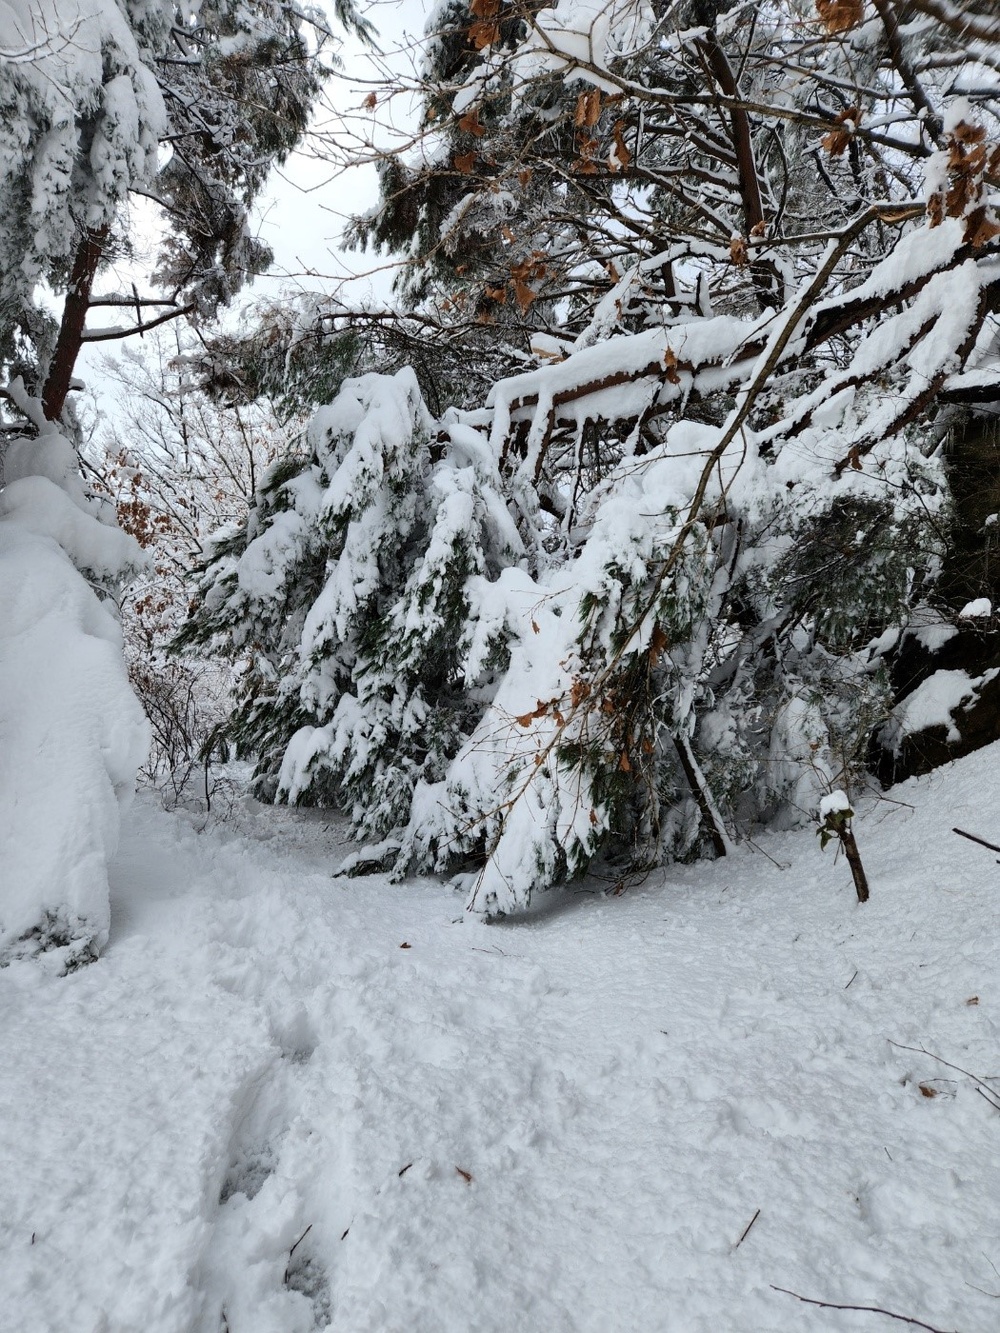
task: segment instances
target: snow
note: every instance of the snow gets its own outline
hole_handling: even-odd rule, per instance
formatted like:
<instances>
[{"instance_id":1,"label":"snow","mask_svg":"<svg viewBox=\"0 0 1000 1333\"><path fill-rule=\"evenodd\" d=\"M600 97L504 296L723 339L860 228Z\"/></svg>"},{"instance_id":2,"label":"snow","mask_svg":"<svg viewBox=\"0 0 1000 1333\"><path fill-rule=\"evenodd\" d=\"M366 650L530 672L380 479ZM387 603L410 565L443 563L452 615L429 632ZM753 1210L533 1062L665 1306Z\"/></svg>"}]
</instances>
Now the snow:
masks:
<instances>
[{"instance_id":1,"label":"snow","mask_svg":"<svg viewBox=\"0 0 1000 1333\"><path fill-rule=\"evenodd\" d=\"M959 619L973 619L990 617L992 613L992 604L989 598L982 597L973 600L966 604L959 613Z\"/></svg>"},{"instance_id":2,"label":"snow","mask_svg":"<svg viewBox=\"0 0 1000 1333\"><path fill-rule=\"evenodd\" d=\"M487 927L461 911L460 899L436 881L331 880L343 833L321 813L239 806L238 818L200 833L145 799L130 811L114 873L111 941L99 962L61 979L23 960L0 972L4 1207L0 1216L0 1280L8 1332L301 1333L330 1327L349 1333L535 1333L675 1329L690 1333L816 1333L874 1327L874 1318L805 1306L774 1287L826 1301L873 1305L963 1333L995 1330L1000 1196L996 1111L990 1106L1000 988L995 955L1000 899L993 855L951 834L953 825L989 836L1000 791L1000 748L995 746L856 807L855 831L873 888L870 904L857 906L846 864L820 852L811 833L773 835L729 860L651 875L616 898L595 881L547 897L528 918Z\"/></svg>"},{"instance_id":3,"label":"snow","mask_svg":"<svg viewBox=\"0 0 1000 1333\"><path fill-rule=\"evenodd\" d=\"M841 790L835 790L822 797L819 803L818 814L821 823L826 821L830 816L842 813L853 814L853 808L850 800L845 792Z\"/></svg>"},{"instance_id":4,"label":"snow","mask_svg":"<svg viewBox=\"0 0 1000 1333\"><path fill-rule=\"evenodd\" d=\"M123 657L121 629L108 597L143 561L138 545L86 500L69 443L51 427L37 439L9 443L4 461L7 485L0 493L0 964L12 955L51 949L50 967L66 967L95 955L107 938L109 919L107 864L116 849L121 805L130 800L137 772L149 749L149 726L130 688Z\"/></svg>"},{"instance_id":5,"label":"snow","mask_svg":"<svg viewBox=\"0 0 1000 1333\"><path fill-rule=\"evenodd\" d=\"M937 726L946 727L948 743L956 743L962 738L953 716L956 710L965 703L974 699L983 686L996 675L1000 669L994 668L983 676L974 679L962 669L939 670L924 681L895 708L885 733L896 751L905 736Z\"/></svg>"}]
</instances>

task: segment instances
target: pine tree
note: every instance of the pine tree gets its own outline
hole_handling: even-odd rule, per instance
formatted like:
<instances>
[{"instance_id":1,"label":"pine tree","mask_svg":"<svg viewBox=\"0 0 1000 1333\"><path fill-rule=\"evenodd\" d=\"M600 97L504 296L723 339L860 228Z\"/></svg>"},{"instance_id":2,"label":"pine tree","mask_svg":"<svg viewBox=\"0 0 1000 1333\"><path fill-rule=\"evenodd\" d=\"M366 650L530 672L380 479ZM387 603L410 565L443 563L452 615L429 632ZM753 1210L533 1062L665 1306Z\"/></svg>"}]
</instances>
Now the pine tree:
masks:
<instances>
[{"instance_id":1,"label":"pine tree","mask_svg":"<svg viewBox=\"0 0 1000 1333\"><path fill-rule=\"evenodd\" d=\"M997 392L994 262L1000 226L989 199L1000 161L1000 123L988 96L977 109L945 97L956 46L947 24L901 35L895 6L822 5L811 19L797 2L765 6L749 25L741 8L708 1L670 6L658 17L640 3L533 11L482 0L440 10L428 50L425 144L419 158L385 163L383 207L356 227L357 239L407 250L409 320L438 315L447 302L489 314L502 344L518 351L528 367L498 379L484 403L438 413L444 449L476 439L490 495L502 498L512 534L500 559L476 567L477 541L438 544L434 470L422 462L428 423L405 446L414 461L402 489L359 490L385 555L364 565L366 635L327 610L329 570L350 568L298 500L293 560L278 551L279 511L311 471L340 493L353 475L350 453L318 456L260 502L246 539L265 527L282 600L262 598L253 615L281 633L280 696L256 695L269 716L265 766L283 799L322 799L351 810L361 835L393 838L397 867L478 865L469 903L486 914L516 910L539 890L603 858L615 873L708 849L724 855L734 834L761 819L807 819L825 791L855 782L872 726L891 706L880 649L932 585L947 499L937 445L953 399ZM242 576L221 561L207 576L191 630L255 635L235 593ZM410 597L442 551L441 602ZM372 381L365 412L377 417L386 387ZM331 409L339 420L356 391L350 387ZM436 657L437 626L451 655Z\"/></svg>"}]
</instances>

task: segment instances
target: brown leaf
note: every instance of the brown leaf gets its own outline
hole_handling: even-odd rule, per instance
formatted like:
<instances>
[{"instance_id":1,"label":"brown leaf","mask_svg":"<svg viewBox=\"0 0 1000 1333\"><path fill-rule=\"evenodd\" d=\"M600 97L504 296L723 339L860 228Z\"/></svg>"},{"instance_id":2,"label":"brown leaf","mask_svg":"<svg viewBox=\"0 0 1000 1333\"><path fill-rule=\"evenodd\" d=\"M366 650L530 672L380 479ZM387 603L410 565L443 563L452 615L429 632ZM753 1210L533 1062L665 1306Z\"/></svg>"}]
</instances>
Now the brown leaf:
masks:
<instances>
[{"instance_id":1,"label":"brown leaf","mask_svg":"<svg viewBox=\"0 0 1000 1333\"><path fill-rule=\"evenodd\" d=\"M981 248L1000 234L1000 225L995 221L991 211L984 204L971 211L967 216L964 237L965 242L975 249Z\"/></svg>"},{"instance_id":2,"label":"brown leaf","mask_svg":"<svg viewBox=\"0 0 1000 1333\"><path fill-rule=\"evenodd\" d=\"M523 314L526 312L534 300L536 300L538 293L528 286L522 279L515 277L512 283L515 299Z\"/></svg>"},{"instance_id":3,"label":"brown leaf","mask_svg":"<svg viewBox=\"0 0 1000 1333\"><path fill-rule=\"evenodd\" d=\"M748 262L748 247L746 239L741 236L735 235L731 238L730 249L730 259L733 265L737 267L745 267Z\"/></svg>"},{"instance_id":4,"label":"brown leaf","mask_svg":"<svg viewBox=\"0 0 1000 1333\"><path fill-rule=\"evenodd\" d=\"M601 94L597 88L581 93L578 97L574 113L574 125L579 128L586 127L592 127L598 122L601 112Z\"/></svg>"},{"instance_id":5,"label":"brown leaf","mask_svg":"<svg viewBox=\"0 0 1000 1333\"><path fill-rule=\"evenodd\" d=\"M468 32L470 42L476 50L482 50L498 41L500 34L499 25L494 21L488 20L486 21L479 21L471 25Z\"/></svg>"},{"instance_id":6,"label":"brown leaf","mask_svg":"<svg viewBox=\"0 0 1000 1333\"><path fill-rule=\"evenodd\" d=\"M625 142L623 134L625 120L618 120L613 128L614 145L608 159L610 168L615 171L626 169L631 161L632 155Z\"/></svg>"},{"instance_id":7,"label":"brown leaf","mask_svg":"<svg viewBox=\"0 0 1000 1333\"><path fill-rule=\"evenodd\" d=\"M530 726L531 722L544 715L548 710L549 704L539 700L535 709L530 712L519 716L515 719L518 724L524 727Z\"/></svg>"},{"instance_id":8,"label":"brown leaf","mask_svg":"<svg viewBox=\"0 0 1000 1333\"><path fill-rule=\"evenodd\" d=\"M461 130L478 138L485 134L485 129L480 123L478 117L478 108L475 107L461 118L458 123Z\"/></svg>"},{"instance_id":9,"label":"brown leaf","mask_svg":"<svg viewBox=\"0 0 1000 1333\"><path fill-rule=\"evenodd\" d=\"M591 825L598 825L598 817L595 810L591 809L589 813L589 818Z\"/></svg>"},{"instance_id":10,"label":"brown leaf","mask_svg":"<svg viewBox=\"0 0 1000 1333\"><path fill-rule=\"evenodd\" d=\"M979 998L978 995L973 995L966 1000L965 1003L968 1006L978 1006L979 1002Z\"/></svg>"},{"instance_id":11,"label":"brown leaf","mask_svg":"<svg viewBox=\"0 0 1000 1333\"><path fill-rule=\"evenodd\" d=\"M668 636L660 625L656 625L652 633L649 650L649 662L651 666L655 666L669 642Z\"/></svg>"},{"instance_id":12,"label":"brown leaf","mask_svg":"<svg viewBox=\"0 0 1000 1333\"><path fill-rule=\"evenodd\" d=\"M861 454L859 445L854 445L848 452L848 460L852 469L858 471L862 470Z\"/></svg>"},{"instance_id":13,"label":"brown leaf","mask_svg":"<svg viewBox=\"0 0 1000 1333\"><path fill-rule=\"evenodd\" d=\"M522 189L526 189L533 175L533 170L530 168L524 168L518 172L518 181Z\"/></svg>"},{"instance_id":14,"label":"brown leaf","mask_svg":"<svg viewBox=\"0 0 1000 1333\"><path fill-rule=\"evenodd\" d=\"M540 633L540 629L537 623L533 620L530 621L532 631L536 634L536 635Z\"/></svg>"},{"instance_id":15,"label":"brown leaf","mask_svg":"<svg viewBox=\"0 0 1000 1333\"><path fill-rule=\"evenodd\" d=\"M984 126L971 124L963 120L954 126L950 132L950 137L957 143L977 144L982 142L986 133Z\"/></svg>"},{"instance_id":16,"label":"brown leaf","mask_svg":"<svg viewBox=\"0 0 1000 1333\"><path fill-rule=\"evenodd\" d=\"M456 1165L455 1170L463 1179L467 1184L471 1184L473 1180L473 1176L470 1172Z\"/></svg>"},{"instance_id":17,"label":"brown leaf","mask_svg":"<svg viewBox=\"0 0 1000 1333\"><path fill-rule=\"evenodd\" d=\"M477 18L486 19L493 18L499 13L501 0L472 0L469 7L472 15Z\"/></svg>"},{"instance_id":18,"label":"brown leaf","mask_svg":"<svg viewBox=\"0 0 1000 1333\"><path fill-rule=\"evenodd\" d=\"M848 31L862 22L864 6L863 0L816 0L817 13L826 32L832 35Z\"/></svg>"},{"instance_id":19,"label":"brown leaf","mask_svg":"<svg viewBox=\"0 0 1000 1333\"><path fill-rule=\"evenodd\" d=\"M371 110L376 108L378 99L376 93L372 90L365 98L362 105L366 109Z\"/></svg>"},{"instance_id":20,"label":"brown leaf","mask_svg":"<svg viewBox=\"0 0 1000 1333\"><path fill-rule=\"evenodd\" d=\"M618 766L620 770L627 773L632 771L632 766L628 756L627 752L623 750L620 757Z\"/></svg>"},{"instance_id":21,"label":"brown leaf","mask_svg":"<svg viewBox=\"0 0 1000 1333\"><path fill-rule=\"evenodd\" d=\"M473 170L475 164L476 156L474 150L466 154L455 155L453 162L456 169L462 174L470 174Z\"/></svg>"},{"instance_id":22,"label":"brown leaf","mask_svg":"<svg viewBox=\"0 0 1000 1333\"><path fill-rule=\"evenodd\" d=\"M484 288L486 297L500 304L506 304L507 295L505 287L492 287L488 285Z\"/></svg>"},{"instance_id":23,"label":"brown leaf","mask_svg":"<svg viewBox=\"0 0 1000 1333\"><path fill-rule=\"evenodd\" d=\"M408 942L404 942L398 947L401 949L410 949L412 946Z\"/></svg>"},{"instance_id":24,"label":"brown leaf","mask_svg":"<svg viewBox=\"0 0 1000 1333\"><path fill-rule=\"evenodd\" d=\"M767 229L767 223L765 219L760 219L750 230L750 237L754 239L760 239L765 236Z\"/></svg>"},{"instance_id":25,"label":"brown leaf","mask_svg":"<svg viewBox=\"0 0 1000 1333\"><path fill-rule=\"evenodd\" d=\"M834 119L834 128L822 138L821 145L833 158L843 155L853 138L857 127L863 116L860 106L854 105L840 112Z\"/></svg>"},{"instance_id":26,"label":"brown leaf","mask_svg":"<svg viewBox=\"0 0 1000 1333\"><path fill-rule=\"evenodd\" d=\"M571 686L570 695L571 706L575 708L590 695L590 685L584 680L578 678L573 681Z\"/></svg>"},{"instance_id":27,"label":"brown leaf","mask_svg":"<svg viewBox=\"0 0 1000 1333\"><path fill-rule=\"evenodd\" d=\"M926 1098L935 1098L938 1094L938 1090L925 1083L921 1083L918 1085L920 1093Z\"/></svg>"},{"instance_id":28,"label":"brown leaf","mask_svg":"<svg viewBox=\"0 0 1000 1333\"><path fill-rule=\"evenodd\" d=\"M675 385L680 383L680 377L677 371L678 360L676 354L671 347L666 347L664 354L663 359L668 382Z\"/></svg>"},{"instance_id":29,"label":"brown leaf","mask_svg":"<svg viewBox=\"0 0 1000 1333\"><path fill-rule=\"evenodd\" d=\"M587 136L582 136L579 141L579 156L574 165L574 170L582 174L595 174L598 169L595 158L599 145L598 139Z\"/></svg>"}]
</instances>

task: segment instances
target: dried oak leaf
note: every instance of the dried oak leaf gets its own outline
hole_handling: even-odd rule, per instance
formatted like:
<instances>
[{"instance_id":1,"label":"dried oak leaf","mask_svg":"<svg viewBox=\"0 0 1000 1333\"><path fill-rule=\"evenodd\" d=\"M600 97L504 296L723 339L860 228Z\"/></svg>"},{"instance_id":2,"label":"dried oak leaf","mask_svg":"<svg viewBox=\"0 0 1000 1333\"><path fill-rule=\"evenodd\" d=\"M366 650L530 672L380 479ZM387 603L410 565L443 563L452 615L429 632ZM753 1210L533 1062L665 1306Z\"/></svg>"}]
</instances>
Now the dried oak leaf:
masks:
<instances>
[{"instance_id":1,"label":"dried oak leaf","mask_svg":"<svg viewBox=\"0 0 1000 1333\"><path fill-rule=\"evenodd\" d=\"M975 249L981 248L1000 234L1000 226L995 219L995 215L984 204L973 210L967 215L964 236L964 241Z\"/></svg>"},{"instance_id":2,"label":"dried oak leaf","mask_svg":"<svg viewBox=\"0 0 1000 1333\"><path fill-rule=\"evenodd\" d=\"M519 277L515 277L512 281L512 285L515 299L522 313L526 312L538 294Z\"/></svg>"},{"instance_id":3,"label":"dried oak leaf","mask_svg":"<svg viewBox=\"0 0 1000 1333\"><path fill-rule=\"evenodd\" d=\"M862 111L858 106L854 105L840 112L835 119L833 129L821 139L821 146L833 157L839 157L845 152L855 134L856 129L862 118Z\"/></svg>"},{"instance_id":4,"label":"dried oak leaf","mask_svg":"<svg viewBox=\"0 0 1000 1333\"><path fill-rule=\"evenodd\" d=\"M584 700L589 697L591 691L590 686L587 682L577 677L573 682L571 686L570 695L571 706L575 708Z\"/></svg>"},{"instance_id":5,"label":"dried oak leaf","mask_svg":"<svg viewBox=\"0 0 1000 1333\"><path fill-rule=\"evenodd\" d=\"M676 354L671 347L666 347L663 358L666 375L668 382L675 385L680 383L680 377L677 371L678 360Z\"/></svg>"},{"instance_id":6,"label":"dried oak leaf","mask_svg":"<svg viewBox=\"0 0 1000 1333\"><path fill-rule=\"evenodd\" d=\"M658 662L669 642L667 634L660 625L656 625L652 633L649 650L649 662L651 666L655 666Z\"/></svg>"},{"instance_id":7,"label":"dried oak leaf","mask_svg":"<svg viewBox=\"0 0 1000 1333\"><path fill-rule=\"evenodd\" d=\"M539 700L535 709L532 711L516 717L516 721L520 726L525 727L530 726L531 722L546 714L549 706L546 702Z\"/></svg>"},{"instance_id":8,"label":"dried oak leaf","mask_svg":"<svg viewBox=\"0 0 1000 1333\"><path fill-rule=\"evenodd\" d=\"M938 1090L925 1083L921 1083L918 1085L920 1093L926 1098L933 1098L939 1095Z\"/></svg>"},{"instance_id":9,"label":"dried oak leaf","mask_svg":"<svg viewBox=\"0 0 1000 1333\"><path fill-rule=\"evenodd\" d=\"M612 130L614 142L613 147L609 155L608 160L611 170L616 171L626 169L631 161L632 155L625 142L623 134L624 126L624 120L618 120Z\"/></svg>"},{"instance_id":10,"label":"dried oak leaf","mask_svg":"<svg viewBox=\"0 0 1000 1333\"><path fill-rule=\"evenodd\" d=\"M372 90L365 98L362 105L365 109L372 110L376 108L378 99L376 93Z\"/></svg>"},{"instance_id":11,"label":"dried oak leaf","mask_svg":"<svg viewBox=\"0 0 1000 1333\"><path fill-rule=\"evenodd\" d=\"M463 174L470 174L473 170L475 163L476 155L473 150L468 153L455 155L453 163L457 171Z\"/></svg>"},{"instance_id":12,"label":"dried oak leaf","mask_svg":"<svg viewBox=\"0 0 1000 1333\"><path fill-rule=\"evenodd\" d=\"M456 1165L455 1169L457 1173L467 1184L471 1184L473 1180L472 1174L468 1171Z\"/></svg>"},{"instance_id":13,"label":"dried oak leaf","mask_svg":"<svg viewBox=\"0 0 1000 1333\"><path fill-rule=\"evenodd\" d=\"M832 35L847 31L861 23L863 18L864 5L863 0L816 0L817 13L826 32Z\"/></svg>"},{"instance_id":14,"label":"dried oak leaf","mask_svg":"<svg viewBox=\"0 0 1000 1333\"><path fill-rule=\"evenodd\" d=\"M601 110L601 94L597 88L579 94L574 113L574 125L579 128L586 127L593 127L600 118Z\"/></svg>"},{"instance_id":15,"label":"dried oak leaf","mask_svg":"<svg viewBox=\"0 0 1000 1333\"><path fill-rule=\"evenodd\" d=\"M730 241L730 259L732 264L736 267L745 267L748 262L748 244L745 238L735 234Z\"/></svg>"},{"instance_id":16,"label":"dried oak leaf","mask_svg":"<svg viewBox=\"0 0 1000 1333\"><path fill-rule=\"evenodd\" d=\"M470 11L473 16L482 19L488 19L493 18L499 13L500 7L500 0L471 0L470 7Z\"/></svg>"},{"instance_id":17,"label":"dried oak leaf","mask_svg":"<svg viewBox=\"0 0 1000 1333\"><path fill-rule=\"evenodd\" d=\"M495 21L488 20L475 22L468 28L468 36L471 44L477 50L482 50L498 41L500 34L499 25Z\"/></svg>"},{"instance_id":18,"label":"dried oak leaf","mask_svg":"<svg viewBox=\"0 0 1000 1333\"><path fill-rule=\"evenodd\" d=\"M478 116L479 115L478 108L474 107L465 115L459 119L458 125L461 130L478 138L485 134L485 128L480 124Z\"/></svg>"},{"instance_id":19,"label":"dried oak leaf","mask_svg":"<svg viewBox=\"0 0 1000 1333\"><path fill-rule=\"evenodd\" d=\"M587 136L582 136L579 141L579 155L574 165L574 170L582 174L595 174L598 169L595 157L599 147L598 139Z\"/></svg>"},{"instance_id":20,"label":"dried oak leaf","mask_svg":"<svg viewBox=\"0 0 1000 1333\"><path fill-rule=\"evenodd\" d=\"M632 771L632 766L628 756L627 752L623 750L620 756L618 766L620 770L627 773Z\"/></svg>"}]
</instances>

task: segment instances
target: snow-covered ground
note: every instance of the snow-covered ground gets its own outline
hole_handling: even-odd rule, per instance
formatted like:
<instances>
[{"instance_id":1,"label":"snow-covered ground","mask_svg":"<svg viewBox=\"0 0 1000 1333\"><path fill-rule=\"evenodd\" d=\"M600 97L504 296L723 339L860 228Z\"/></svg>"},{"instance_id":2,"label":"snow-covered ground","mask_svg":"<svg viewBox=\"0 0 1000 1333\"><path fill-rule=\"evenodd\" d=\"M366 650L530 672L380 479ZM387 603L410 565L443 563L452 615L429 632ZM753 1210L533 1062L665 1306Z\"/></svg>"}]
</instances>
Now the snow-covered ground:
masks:
<instances>
[{"instance_id":1,"label":"snow-covered ground","mask_svg":"<svg viewBox=\"0 0 1000 1333\"><path fill-rule=\"evenodd\" d=\"M817 1301L879 1307L941 1329L988 1333L1000 1327L1000 1116L988 1092L1000 1070L1000 870L994 854L952 834L953 824L997 841L1000 751L996 746L867 805L855 826L873 890L870 904L858 907L847 866L808 833L776 836L726 862L674 870L615 897L580 891L547 895L527 921L486 926L461 912L461 899L437 882L331 879L344 850L339 827L314 813L250 810L205 832L142 801L129 817L115 871L111 942L101 961L62 978L27 960L0 971L0 1325L9 1333L384 1333L605 1333L848 1330L895 1326L886 1316L805 1305L780 1287Z\"/></svg>"}]
</instances>

